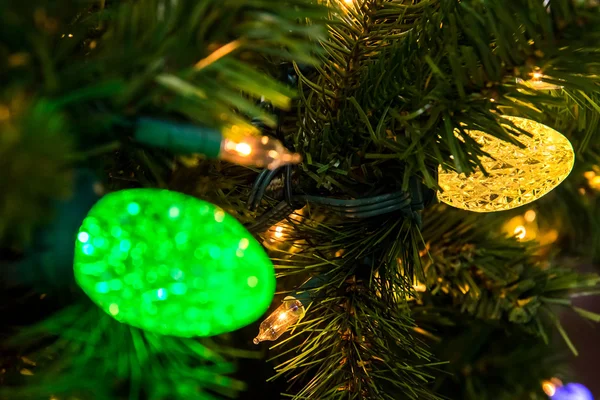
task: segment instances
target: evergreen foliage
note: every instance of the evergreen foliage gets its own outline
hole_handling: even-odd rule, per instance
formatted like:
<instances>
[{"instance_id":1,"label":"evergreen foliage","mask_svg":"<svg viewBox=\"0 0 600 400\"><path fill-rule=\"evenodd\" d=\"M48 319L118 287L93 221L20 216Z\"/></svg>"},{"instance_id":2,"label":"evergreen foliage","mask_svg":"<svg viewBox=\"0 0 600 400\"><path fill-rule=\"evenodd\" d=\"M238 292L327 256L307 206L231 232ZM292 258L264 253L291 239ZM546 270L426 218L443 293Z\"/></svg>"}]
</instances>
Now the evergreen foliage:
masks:
<instances>
[{"instance_id":1,"label":"evergreen foliage","mask_svg":"<svg viewBox=\"0 0 600 400\"><path fill-rule=\"evenodd\" d=\"M274 379L290 381L285 397L296 399L543 399L540 380L564 374L562 351L578 353L559 317L563 309L599 323L600 316L572 305L572 297L598 294L600 276L578 272L573 266L583 261L598 261L600 228L597 193L582 175L600 164L597 136L600 128L600 6L595 1L573 0L324 0L32 0L25 2L0 1L0 266L25 260L42 227L53 220L54 202L71 196L73 169L92 167L109 191L133 187L161 187L187 193L222 206L264 241L277 268L281 293L309 296L306 314L290 334L274 344L264 368L275 368ZM252 329L204 341L156 336L118 323L100 311L75 287L55 287L57 280L36 283L37 295L27 285L2 291L3 318L0 399L57 398L206 399L233 397L252 384L253 371L234 371L237 357L254 357L247 350ZM534 204L542 230L551 227L561 232L554 252L503 234L502 224L523 209L483 216L432 204L438 167L471 173L485 154L466 131L476 129L517 145L521 131L500 125L501 115L519 115L557 128L575 145L576 167L563 185ZM269 172L144 147L132 140L136 119L148 116L220 129L263 130L304 156L301 166ZM562 90L541 92L523 83L537 71ZM278 238L273 235L274 224L284 228Z\"/></svg>"}]
</instances>

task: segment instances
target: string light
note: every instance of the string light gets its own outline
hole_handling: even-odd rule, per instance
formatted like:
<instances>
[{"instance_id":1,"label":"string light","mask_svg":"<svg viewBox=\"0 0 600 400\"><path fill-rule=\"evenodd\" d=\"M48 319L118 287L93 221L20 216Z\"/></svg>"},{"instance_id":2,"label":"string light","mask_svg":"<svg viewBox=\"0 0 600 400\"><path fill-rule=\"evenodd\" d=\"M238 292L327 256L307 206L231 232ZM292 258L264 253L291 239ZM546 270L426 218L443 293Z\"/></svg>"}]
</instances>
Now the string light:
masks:
<instances>
[{"instance_id":1,"label":"string light","mask_svg":"<svg viewBox=\"0 0 600 400\"><path fill-rule=\"evenodd\" d=\"M477 212L490 212L508 210L535 201L559 185L570 173L574 163L574 153L572 145L563 135L551 128L534 121L518 117L504 116L503 118L514 126L530 133L531 137L524 135L519 136L519 141L523 144L521 148L480 131L468 131L469 136L481 145L481 150L487 153L490 157L482 157L481 162L488 175L479 169L468 176L464 174L439 167L438 182L443 191L438 193L438 200L455 207Z\"/></svg>"},{"instance_id":2,"label":"string light","mask_svg":"<svg viewBox=\"0 0 600 400\"><path fill-rule=\"evenodd\" d=\"M600 168L594 165L593 170L587 171L583 174L586 179L587 179L588 185L590 188L596 191L600 191L600 175L597 174L597 172Z\"/></svg>"},{"instance_id":3,"label":"string light","mask_svg":"<svg viewBox=\"0 0 600 400\"><path fill-rule=\"evenodd\" d=\"M556 384L553 382L549 380L547 380L542 382L542 389L546 395L550 396L550 397L554 395L556 391Z\"/></svg>"},{"instance_id":4,"label":"string light","mask_svg":"<svg viewBox=\"0 0 600 400\"><path fill-rule=\"evenodd\" d=\"M283 227L281 226L277 226L275 230L274 236L279 239L282 238L283 234Z\"/></svg>"},{"instance_id":5,"label":"string light","mask_svg":"<svg viewBox=\"0 0 600 400\"><path fill-rule=\"evenodd\" d=\"M542 389L546 395L553 400L593 400L593 396L589 389L583 385L578 383L572 383L564 384L559 378L552 378L549 380L544 380L542 383Z\"/></svg>"},{"instance_id":6,"label":"string light","mask_svg":"<svg viewBox=\"0 0 600 400\"><path fill-rule=\"evenodd\" d=\"M279 140L266 136L257 136L258 130L247 127L235 125L225 128L222 132L211 128L160 120L149 118L140 118L137 123L134 135L137 140L148 145L155 146L182 154L202 154L208 158L215 158L246 166L274 169L287 164L295 164L301 162L301 156L296 153L289 152Z\"/></svg>"},{"instance_id":7,"label":"string light","mask_svg":"<svg viewBox=\"0 0 600 400\"><path fill-rule=\"evenodd\" d=\"M527 231L525 227L521 225L520 225L515 228L514 233L517 239L522 240L526 237L527 234Z\"/></svg>"},{"instance_id":8,"label":"string light","mask_svg":"<svg viewBox=\"0 0 600 400\"><path fill-rule=\"evenodd\" d=\"M275 280L272 262L262 247L238 221L215 205L180 193L155 189L130 189L110 193L98 201L88 213L76 235L73 269L75 280L84 292L104 311L118 321L154 333L181 337L210 336L235 330L257 320L269 308L275 289Z\"/></svg>"},{"instance_id":9,"label":"string light","mask_svg":"<svg viewBox=\"0 0 600 400\"><path fill-rule=\"evenodd\" d=\"M275 169L283 165L290 164L298 164L301 160L301 156L296 153L291 153L283 146L281 142L273 138L266 136L244 136L240 138L233 138L227 137L223 140L219 157L220 159L241 165L264 167L271 169Z\"/></svg>"},{"instance_id":10,"label":"string light","mask_svg":"<svg viewBox=\"0 0 600 400\"><path fill-rule=\"evenodd\" d=\"M577 383L568 383L568 384L555 387L554 393L551 397L552 400L593 400L594 398L592 394L588 388L581 384Z\"/></svg>"},{"instance_id":11,"label":"string light","mask_svg":"<svg viewBox=\"0 0 600 400\"><path fill-rule=\"evenodd\" d=\"M536 218L536 212L533 210L528 210L524 215L524 219L528 222L533 222Z\"/></svg>"},{"instance_id":12,"label":"string light","mask_svg":"<svg viewBox=\"0 0 600 400\"><path fill-rule=\"evenodd\" d=\"M293 296L287 296L279 307L262 322L259 328L259 334L253 340L253 344L258 344L263 341L273 341L277 339L290 327L299 321L303 317L305 310L303 304Z\"/></svg>"},{"instance_id":13,"label":"string light","mask_svg":"<svg viewBox=\"0 0 600 400\"><path fill-rule=\"evenodd\" d=\"M547 78L538 67L535 71L530 74L531 78L527 80L522 80L524 79L517 78L517 82L525 85L533 89L538 90L553 90L562 89L562 86L547 82L542 79Z\"/></svg>"}]
</instances>

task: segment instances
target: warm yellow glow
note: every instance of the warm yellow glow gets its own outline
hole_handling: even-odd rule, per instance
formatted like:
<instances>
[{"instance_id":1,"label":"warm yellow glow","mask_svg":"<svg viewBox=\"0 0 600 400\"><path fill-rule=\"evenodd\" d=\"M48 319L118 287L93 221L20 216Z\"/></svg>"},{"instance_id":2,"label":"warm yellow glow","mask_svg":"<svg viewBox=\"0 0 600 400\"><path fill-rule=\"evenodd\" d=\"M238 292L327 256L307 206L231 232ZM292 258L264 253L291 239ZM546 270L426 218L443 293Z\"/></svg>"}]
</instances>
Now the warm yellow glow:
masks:
<instances>
[{"instance_id":1,"label":"warm yellow glow","mask_svg":"<svg viewBox=\"0 0 600 400\"><path fill-rule=\"evenodd\" d=\"M304 305L298 300L291 296L287 296L279 307L272 313L260 324L258 336L253 341L255 345L263 341L278 339L287 329L299 321L304 316Z\"/></svg>"},{"instance_id":2,"label":"warm yellow glow","mask_svg":"<svg viewBox=\"0 0 600 400\"><path fill-rule=\"evenodd\" d=\"M530 74L530 78L526 80L521 79L517 77L516 81L536 90L554 90L561 89L562 86L547 82L543 80L546 76L539 70L538 70Z\"/></svg>"},{"instance_id":3,"label":"warm yellow glow","mask_svg":"<svg viewBox=\"0 0 600 400\"><path fill-rule=\"evenodd\" d=\"M549 396L553 396L555 394L556 390L556 385L553 383L549 381L544 381L542 384L542 388L545 394Z\"/></svg>"},{"instance_id":4,"label":"warm yellow glow","mask_svg":"<svg viewBox=\"0 0 600 400\"><path fill-rule=\"evenodd\" d=\"M595 176L595 177L589 180L589 185L592 189L599 190L600 190L600 176Z\"/></svg>"},{"instance_id":5,"label":"warm yellow glow","mask_svg":"<svg viewBox=\"0 0 600 400\"><path fill-rule=\"evenodd\" d=\"M7 120L10 116L10 112L9 108L1 104L0 105L0 121Z\"/></svg>"},{"instance_id":6,"label":"warm yellow glow","mask_svg":"<svg viewBox=\"0 0 600 400\"><path fill-rule=\"evenodd\" d=\"M553 229L549 231L548 232L540 241L541 244L549 244L555 242L558 238L559 234L557 230Z\"/></svg>"},{"instance_id":7,"label":"warm yellow glow","mask_svg":"<svg viewBox=\"0 0 600 400\"><path fill-rule=\"evenodd\" d=\"M238 143L235 147L235 149L239 154L243 156L247 156L251 154L252 153L252 149L250 145L246 143L242 142L243 143Z\"/></svg>"},{"instance_id":8,"label":"warm yellow glow","mask_svg":"<svg viewBox=\"0 0 600 400\"><path fill-rule=\"evenodd\" d=\"M243 127L233 125L223 130L224 139L221 145L220 159L242 165L250 165L265 168L274 169L287 164L293 164L301 162L302 158L299 154L289 152L279 140L265 136L256 136L253 131L243 129Z\"/></svg>"},{"instance_id":9,"label":"warm yellow glow","mask_svg":"<svg viewBox=\"0 0 600 400\"><path fill-rule=\"evenodd\" d=\"M528 210L524 215L524 217L525 221L529 222L533 222L536 218L536 212L533 210Z\"/></svg>"},{"instance_id":10,"label":"warm yellow glow","mask_svg":"<svg viewBox=\"0 0 600 400\"><path fill-rule=\"evenodd\" d=\"M417 292L425 292L427 289L426 285L422 283L418 282L417 284L413 285L414 290Z\"/></svg>"},{"instance_id":11,"label":"warm yellow glow","mask_svg":"<svg viewBox=\"0 0 600 400\"><path fill-rule=\"evenodd\" d=\"M527 233L526 229L524 226L520 225L515 228L514 233L517 238L521 240L525 238Z\"/></svg>"},{"instance_id":12,"label":"warm yellow glow","mask_svg":"<svg viewBox=\"0 0 600 400\"><path fill-rule=\"evenodd\" d=\"M353 0L344 0L344 1L347 5L351 5L353 4Z\"/></svg>"},{"instance_id":13,"label":"warm yellow glow","mask_svg":"<svg viewBox=\"0 0 600 400\"><path fill-rule=\"evenodd\" d=\"M277 226L275 230L274 236L277 238L281 238L283 235L283 227L281 226Z\"/></svg>"},{"instance_id":14,"label":"warm yellow glow","mask_svg":"<svg viewBox=\"0 0 600 400\"><path fill-rule=\"evenodd\" d=\"M240 40L235 40L218 48L210 54L205 58L201 60L196 63L195 68L199 70L205 68L218 60L234 51L239 48L242 43Z\"/></svg>"},{"instance_id":15,"label":"warm yellow glow","mask_svg":"<svg viewBox=\"0 0 600 400\"><path fill-rule=\"evenodd\" d=\"M584 173L584 177L589 180L590 180L597 176L596 175L595 171L587 171Z\"/></svg>"},{"instance_id":16,"label":"warm yellow glow","mask_svg":"<svg viewBox=\"0 0 600 400\"><path fill-rule=\"evenodd\" d=\"M438 194L439 200L452 206L475 212L488 212L508 210L535 201L559 185L570 173L574 163L574 153L571 143L560 133L542 124L527 119L515 117L504 117L517 127L529 132L533 137L521 135L517 138L526 148L521 148L493 137L481 131L468 131L469 136L478 142L483 150L491 155L494 159L486 157L480 159L489 176L485 176L479 169L469 176L451 171L444 171L440 165L438 182L443 191Z\"/></svg>"}]
</instances>

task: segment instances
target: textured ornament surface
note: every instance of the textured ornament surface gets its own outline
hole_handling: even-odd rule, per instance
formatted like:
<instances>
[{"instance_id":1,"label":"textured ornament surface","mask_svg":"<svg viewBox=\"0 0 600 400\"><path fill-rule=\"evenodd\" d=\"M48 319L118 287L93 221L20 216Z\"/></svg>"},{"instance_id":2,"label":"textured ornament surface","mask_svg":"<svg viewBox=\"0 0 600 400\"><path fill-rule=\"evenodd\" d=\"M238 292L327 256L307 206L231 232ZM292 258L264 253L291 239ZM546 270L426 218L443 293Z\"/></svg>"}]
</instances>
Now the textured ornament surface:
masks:
<instances>
[{"instance_id":1,"label":"textured ornament surface","mask_svg":"<svg viewBox=\"0 0 600 400\"><path fill-rule=\"evenodd\" d=\"M74 269L76 281L89 297L105 311L119 321L156 333L186 337L214 335L235 330L252 322L261 316L271 303L275 287L275 282L273 265L262 247L238 221L213 204L183 194L165 190L145 189L131 189L112 193L104 197L92 208L83 222L76 239Z\"/></svg>"},{"instance_id":2,"label":"textured ornament surface","mask_svg":"<svg viewBox=\"0 0 600 400\"><path fill-rule=\"evenodd\" d=\"M439 200L457 208L478 212L488 212L508 210L537 200L559 185L569 175L574 163L574 153L570 142L560 133L544 125L531 120L515 117L505 117L518 127L532 134L532 138L522 134L517 139L527 147L521 148L479 131L468 131L469 135L482 145L482 150L490 154L494 159L483 157L481 161L489 176L485 176L480 170L467 177L463 174L439 169L439 184L443 191L438 194Z\"/></svg>"},{"instance_id":3,"label":"textured ornament surface","mask_svg":"<svg viewBox=\"0 0 600 400\"><path fill-rule=\"evenodd\" d=\"M583 385L578 383L570 383L556 389L555 393L551 397L552 400L595 400L590 390Z\"/></svg>"}]
</instances>

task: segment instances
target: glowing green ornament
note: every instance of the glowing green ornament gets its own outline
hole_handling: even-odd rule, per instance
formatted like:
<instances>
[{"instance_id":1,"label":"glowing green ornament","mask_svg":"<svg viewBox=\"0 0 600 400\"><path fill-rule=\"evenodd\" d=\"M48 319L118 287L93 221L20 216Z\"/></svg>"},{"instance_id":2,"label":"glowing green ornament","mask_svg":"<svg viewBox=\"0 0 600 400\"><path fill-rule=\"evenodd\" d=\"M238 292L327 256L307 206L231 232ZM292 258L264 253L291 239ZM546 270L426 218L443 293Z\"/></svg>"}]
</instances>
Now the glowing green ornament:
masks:
<instances>
[{"instance_id":1,"label":"glowing green ornament","mask_svg":"<svg viewBox=\"0 0 600 400\"><path fill-rule=\"evenodd\" d=\"M261 246L237 220L213 204L183 194L165 190L145 189L134 189L110 193L94 205L83 222L76 240L74 267L76 281L89 297L105 311L121 322L153 332L184 337L214 335L235 330L254 321L264 313L270 304L274 293L275 281L272 263Z\"/></svg>"}]
</instances>

